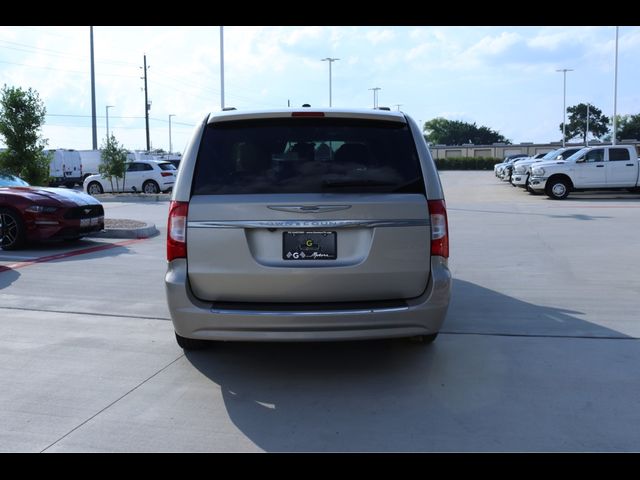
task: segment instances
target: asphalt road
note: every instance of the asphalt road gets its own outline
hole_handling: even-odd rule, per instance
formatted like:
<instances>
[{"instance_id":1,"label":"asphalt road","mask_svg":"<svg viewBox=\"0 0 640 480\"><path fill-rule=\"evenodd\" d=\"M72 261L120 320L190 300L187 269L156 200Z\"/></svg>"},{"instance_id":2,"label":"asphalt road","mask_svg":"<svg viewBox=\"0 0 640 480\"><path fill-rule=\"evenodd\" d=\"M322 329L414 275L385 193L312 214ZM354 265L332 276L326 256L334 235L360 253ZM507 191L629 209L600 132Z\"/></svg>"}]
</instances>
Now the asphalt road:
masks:
<instances>
[{"instance_id":1,"label":"asphalt road","mask_svg":"<svg viewBox=\"0 0 640 480\"><path fill-rule=\"evenodd\" d=\"M577 194L562 202L529 195L494 178L492 172L443 172L442 178L447 200L451 239L451 267L455 278L452 303L442 334L431 347L398 341L278 344L222 343L206 351L184 354L174 341L163 289L167 202L105 203L106 216L155 222L161 235L147 240L98 239L33 247L20 252L0 252L0 426L0 451L53 452L94 451L637 451L640 445L640 343L638 254L640 196L627 194Z\"/></svg>"}]
</instances>

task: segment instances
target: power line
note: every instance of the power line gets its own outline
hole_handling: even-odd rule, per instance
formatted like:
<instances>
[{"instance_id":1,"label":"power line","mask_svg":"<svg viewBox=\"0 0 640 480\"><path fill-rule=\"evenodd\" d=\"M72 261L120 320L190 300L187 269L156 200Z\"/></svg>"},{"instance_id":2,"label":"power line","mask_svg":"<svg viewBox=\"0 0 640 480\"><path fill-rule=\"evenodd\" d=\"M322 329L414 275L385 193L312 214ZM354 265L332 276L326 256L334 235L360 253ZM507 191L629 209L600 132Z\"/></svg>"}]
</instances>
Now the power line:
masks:
<instances>
[{"instance_id":1,"label":"power line","mask_svg":"<svg viewBox=\"0 0 640 480\"><path fill-rule=\"evenodd\" d=\"M0 45L0 48L4 48L31 53L36 53L37 51L48 52L48 55L80 59L86 60L86 57L82 55L77 55L71 54L57 50L50 49L6 40L0 40L0 42L12 45L15 45L27 48L28 50L8 46ZM120 60L107 59L105 60L96 61L96 63L115 64L130 66L136 66L138 65L131 62L120 61Z\"/></svg>"},{"instance_id":2,"label":"power line","mask_svg":"<svg viewBox=\"0 0 640 480\"><path fill-rule=\"evenodd\" d=\"M2 60L0 60L0 63L4 63L9 64L24 66L33 68L37 68L57 71L61 71L69 73L79 74L86 75L86 72L79 71L59 68L34 65L27 64ZM112 74L106 73L102 73L98 76L113 76L120 77L135 78L135 75Z\"/></svg>"}]
</instances>

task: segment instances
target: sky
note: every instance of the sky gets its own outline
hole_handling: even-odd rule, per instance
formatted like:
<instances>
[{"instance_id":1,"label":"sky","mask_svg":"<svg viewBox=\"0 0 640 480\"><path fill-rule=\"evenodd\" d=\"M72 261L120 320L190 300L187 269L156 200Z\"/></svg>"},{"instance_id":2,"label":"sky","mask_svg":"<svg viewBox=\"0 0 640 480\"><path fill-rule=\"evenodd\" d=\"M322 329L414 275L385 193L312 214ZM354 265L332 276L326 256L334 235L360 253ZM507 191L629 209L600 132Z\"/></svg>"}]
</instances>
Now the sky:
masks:
<instances>
[{"instance_id":1,"label":"sky","mask_svg":"<svg viewBox=\"0 0 640 480\"><path fill-rule=\"evenodd\" d=\"M329 106L329 62L320 60L329 57L340 59L332 63L332 102L334 107L373 108L373 88L378 86L378 105L402 110L421 123L438 116L484 125L500 132L514 143L560 141L563 110L563 75L558 69L574 69L566 74L566 106L589 102L611 117L614 106L615 27L544 27L310 26L262 27L224 26L225 106L241 109L265 109L308 104L316 108ZM169 150L169 114L171 118L171 141L174 152L183 152L196 124L210 112L221 109L220 54L220 27L94 26L94 43L98 145L106 139L106 108L109 104L109 129L128 150L146 148L144 112L143 55L147 56L151 147ZM48 111L42 133L51 148L92 149L89 26L0 26L0 85L36 89ZM640 114L640 27L622 26L619 31L617 114Z\"/></svg>"}]
</instances>

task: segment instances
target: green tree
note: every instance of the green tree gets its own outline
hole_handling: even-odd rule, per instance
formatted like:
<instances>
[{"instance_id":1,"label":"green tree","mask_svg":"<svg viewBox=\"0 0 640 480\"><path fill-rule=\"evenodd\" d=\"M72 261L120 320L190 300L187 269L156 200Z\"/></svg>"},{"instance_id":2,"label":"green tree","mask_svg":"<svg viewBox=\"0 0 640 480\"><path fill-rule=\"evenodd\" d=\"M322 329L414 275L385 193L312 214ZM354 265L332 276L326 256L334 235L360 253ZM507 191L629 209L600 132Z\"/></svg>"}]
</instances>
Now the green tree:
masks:
<instances>
[{"instance_id":1,"label":"green tree","mask_svg":"<svg viewBox=\"0 0 640 480\"><path fill-rule=\"evenodd\" d=\"M577 105L567 107L567 113L569 114L568 123L566 124L565 141L577 137L581 137L583 142L586 142L587 128L587 104L581 103ZM609 131L609 124L610 120L608 116L603 115L601 110L593 105L589 104L589 131L595 139L599 139ZM561 132L563 129L563 122L558 126Z\"/></svg>"},{"instance_id":2,"label":"green tree","mask_svg":"<svg viewBox=\"0 0 640 480\"><path fill-rule=\"evenodd\" d=\"M640 113L635 115L631 115L617 116L617 140L628 139L635 139L640 140Z\"/></svg>"},{"instance_id":3,"label":"green tree","mask_svg":"<svg viewBox=\"0 0 640 480\"><path fill-rule=\"evenodd\" d=\"M485 145L499 142L507 144L511 142L499 133L485 126L478 127L475 123L472 124L455 120L450 120L440 117L438 117L425 122L423 130L426 132L426 137L427 141L433 144L458 145L469 143L476 145Z\"/></svg>"},{"instance_id":4,"label":"green tree","mask_svg":"<svg viewBox=\"0 0 640 480\"><path fill-rule=\"evenodd\" d=\"M19 87L9 87L5 84L1 92L0 105L0 134L4 139L7 149L0 154L0 170L20 177L34 185L42 185L48 183L50 158L43 150L48 141L40 136L40 129L44 122L46 109L37 92L31 88L24 90Z\"/></svg>"},{"instance_id":5,"label":"green tree","mask_svg":"<svg viewBox=\"0 0 640 480\"><path fill-rule=\"evenodd\" d=\"M101 149L101 161L98 167L99 173L110 181L112 191L118 191L120 188L118 179L122 179L122 190L124 190L125 174L126 169L127 151L117 140L112 133L102 144ZM114 177L116 181L116 189L113 188L113 181Z\"/></svg>"}]
</instances>

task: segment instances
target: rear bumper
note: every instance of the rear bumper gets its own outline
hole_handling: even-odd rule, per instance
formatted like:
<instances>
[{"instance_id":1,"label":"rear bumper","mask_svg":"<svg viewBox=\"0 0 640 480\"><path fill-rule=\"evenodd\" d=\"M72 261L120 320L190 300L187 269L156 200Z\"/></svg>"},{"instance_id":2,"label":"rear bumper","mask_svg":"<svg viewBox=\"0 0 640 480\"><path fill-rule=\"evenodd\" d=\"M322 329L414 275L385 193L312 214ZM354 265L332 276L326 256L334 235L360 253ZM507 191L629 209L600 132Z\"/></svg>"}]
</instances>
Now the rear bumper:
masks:
<instances>
[{"instance_id":1,"label":"rear bumper","mask_svg":"<svg viewBox=\"0 0 640 480\"><path fill-rule=\"evenodd\" d=\"M262 310L254 308L238 309L221 308L195 298L189 289L186 262L183 258L169 262L165 280L165 286L168 304L175 330L181 336L192 339L238 341L323 341L354 340L434 334L438 332L446 316L449 303L451 287L451 276L446 260L440 257L432 257L430 280L424 293L419 297L406 300L404 305L395 306L324 309L305 309L304 305L294 308L289 304L281 310L271 308Z\"/></svg>"}]
</instances>

